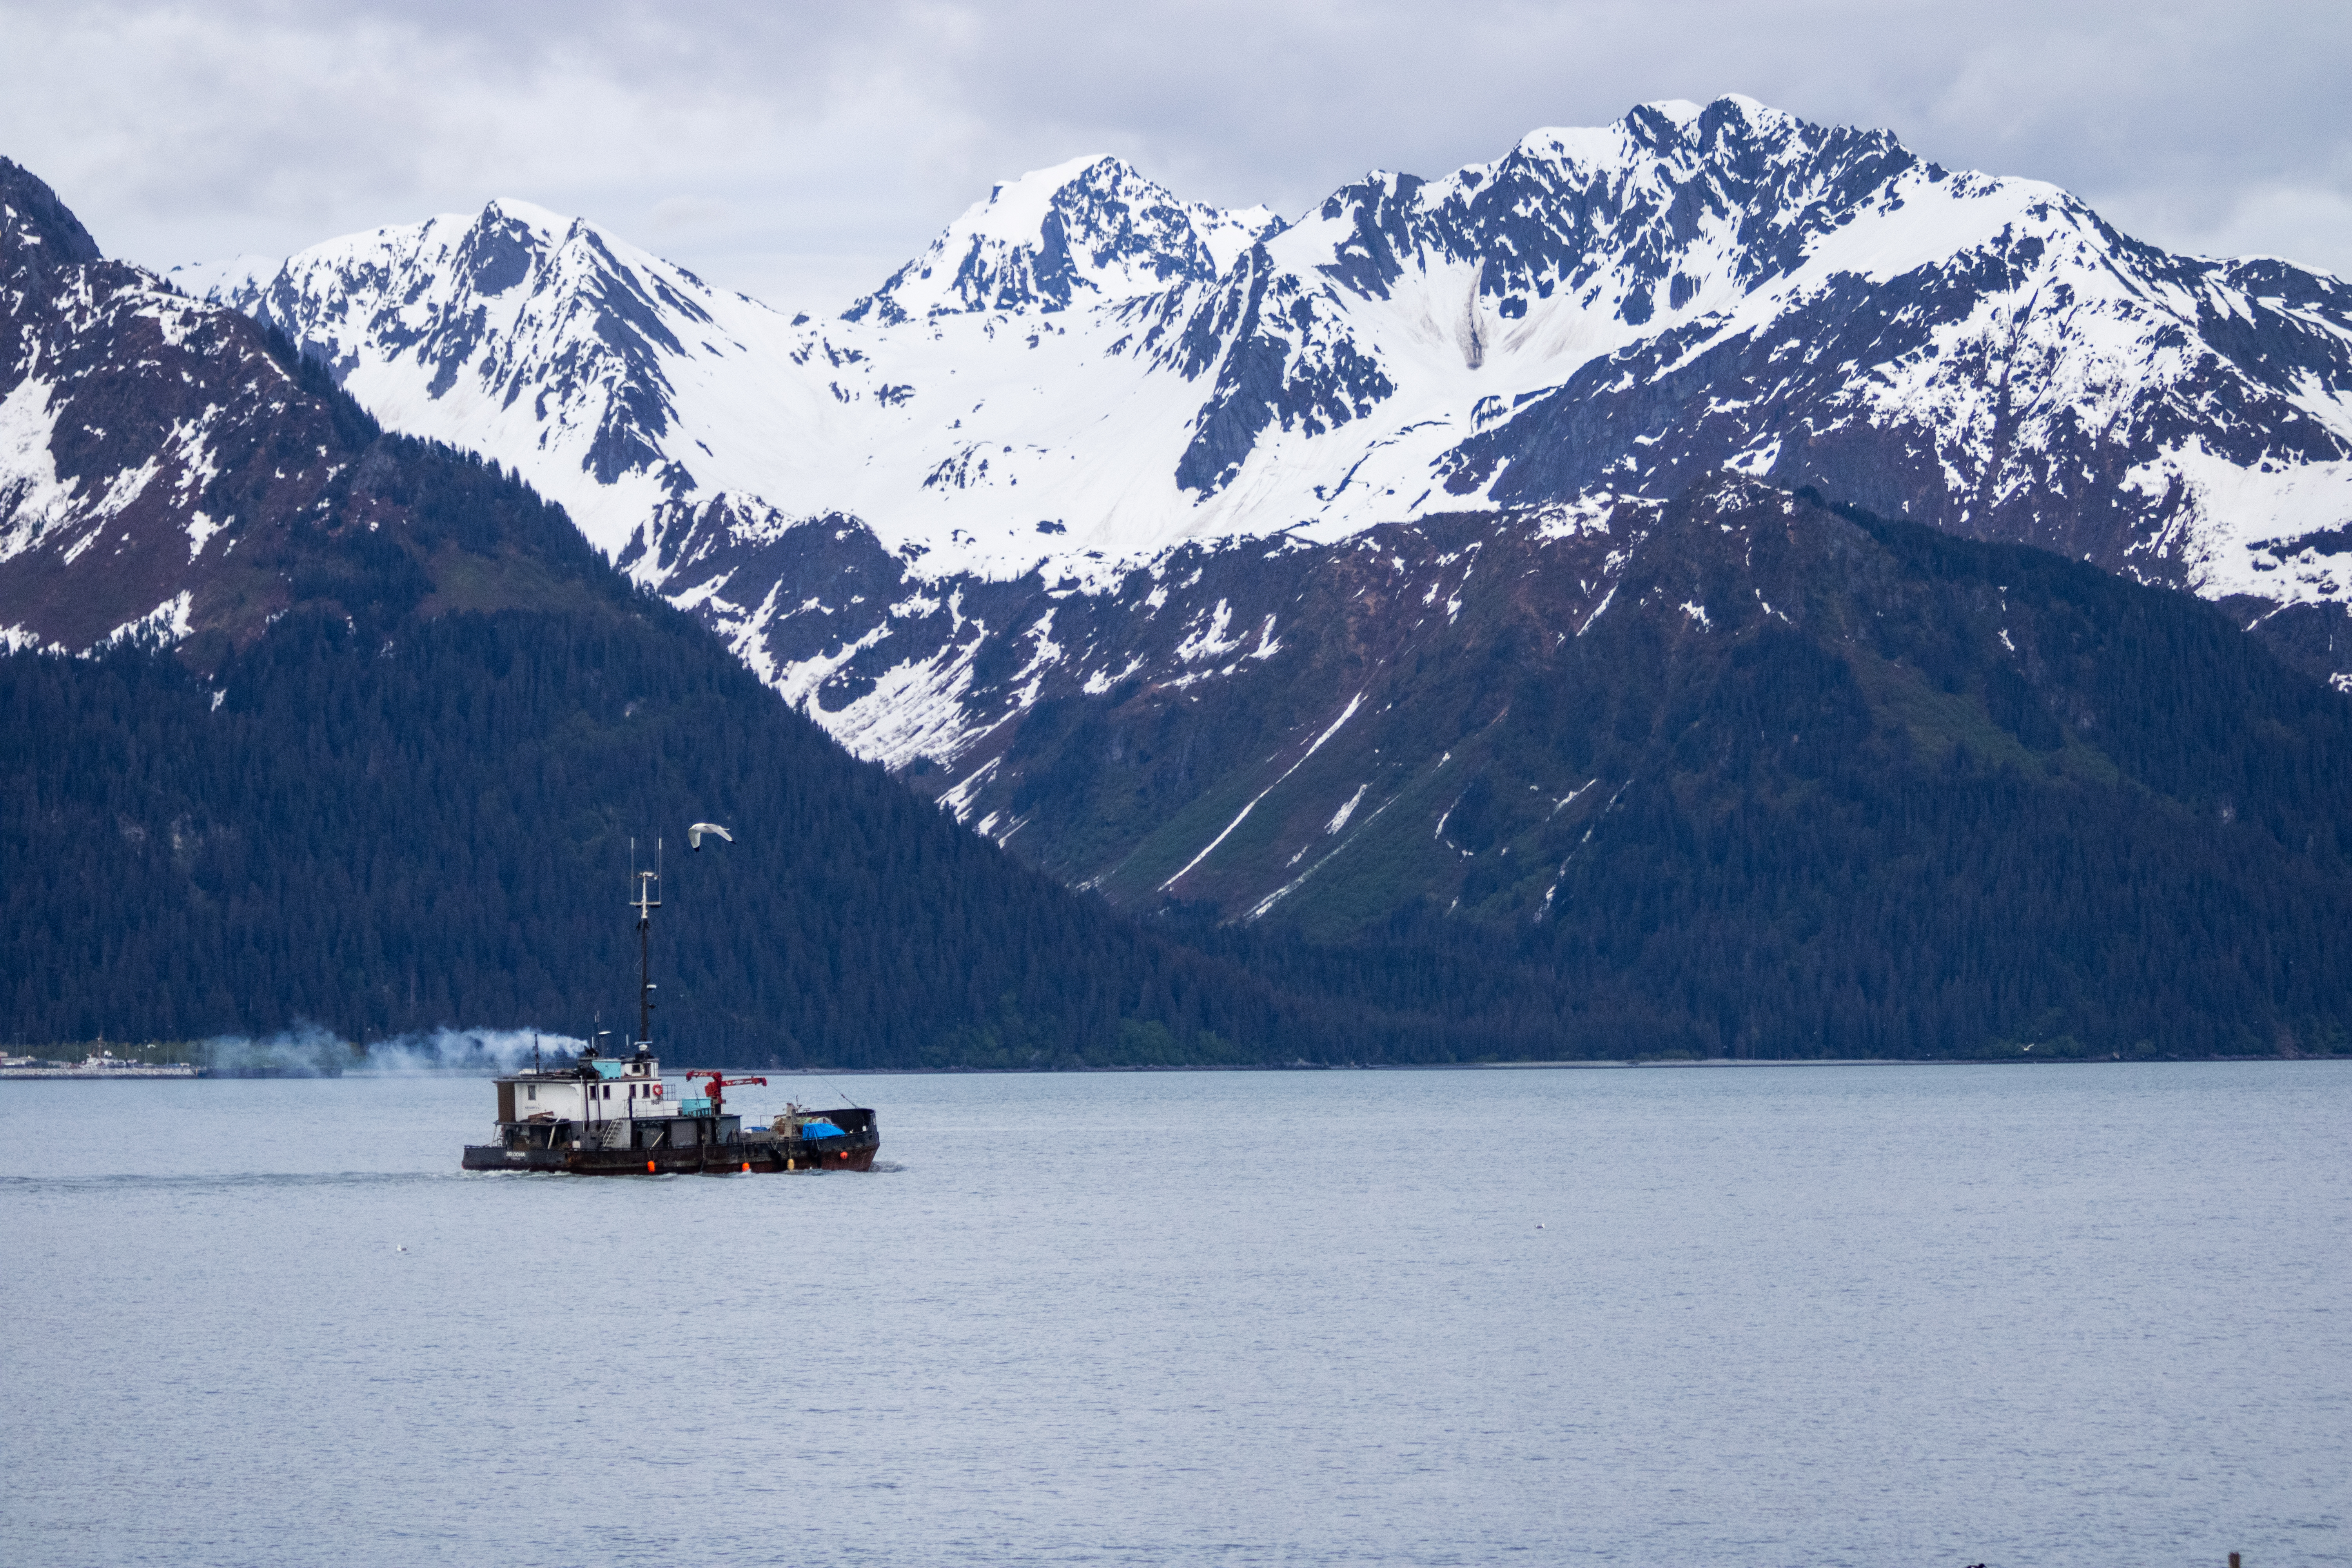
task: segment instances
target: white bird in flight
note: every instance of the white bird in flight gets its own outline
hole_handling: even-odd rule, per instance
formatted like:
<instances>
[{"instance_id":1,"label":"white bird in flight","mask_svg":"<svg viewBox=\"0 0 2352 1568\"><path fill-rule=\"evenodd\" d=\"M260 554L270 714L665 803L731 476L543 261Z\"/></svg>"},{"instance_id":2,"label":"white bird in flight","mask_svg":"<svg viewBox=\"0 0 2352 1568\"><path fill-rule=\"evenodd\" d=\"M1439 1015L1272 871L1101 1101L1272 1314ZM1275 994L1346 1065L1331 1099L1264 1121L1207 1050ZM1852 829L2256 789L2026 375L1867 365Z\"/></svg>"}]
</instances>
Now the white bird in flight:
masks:
<instances>
[{"instance_id":1,"label":"white bird in flight","mask_svg":"<svg viewBox=\"0 0 2352 1568\"><path fill-rule=\"evenodd\" d=\"M733 843L732 835L727 828L715 823L700 822L689 826L689 848L698 852L701 847L702 835L709 833L726 842Z\"/></svg>"}]
</instances>

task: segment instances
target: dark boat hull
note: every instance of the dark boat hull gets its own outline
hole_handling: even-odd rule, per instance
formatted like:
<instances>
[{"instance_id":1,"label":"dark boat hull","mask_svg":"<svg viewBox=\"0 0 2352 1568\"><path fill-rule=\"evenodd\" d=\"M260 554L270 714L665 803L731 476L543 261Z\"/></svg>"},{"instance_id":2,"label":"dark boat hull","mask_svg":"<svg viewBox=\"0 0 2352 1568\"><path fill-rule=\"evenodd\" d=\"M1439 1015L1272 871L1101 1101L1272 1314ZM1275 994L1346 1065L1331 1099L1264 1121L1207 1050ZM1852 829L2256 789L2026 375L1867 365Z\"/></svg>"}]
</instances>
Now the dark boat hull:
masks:
<instances>
[{"instance_id":1,"label":"dark boat hull","mask_svg":"<svg viewBox=\"0 0 2352 1568\"><path fill-rule=\"evenodd\" d=\"M605 1175L719 1174L871 1170L879 1146L878 1127L873 1110L859 1107L827 1113L844 1129L838 1136L808 1139L764 1129L739 1131L736 1117L716 1116L583 1124L568 1121L501 1122L499 1142L465 1147L460 1166L467 1171L509 1171Z\"/></svg>"},{"instance_id":2,"label":"dark boat hull","mask_svg":"<svg viewBox=\"0 0 2352 1568\"><path fill-rule=\"evenodd\" d=\"M498 1144L465 1147L461 1168L469 1171L515 1171L604 1175L769 1173L815 1171L870 1171L879 1146L786 1150L783 1144L749 1142L675 1149L634 1150L540 1148L510 1149Z\"/></svg>"}]
</instances>

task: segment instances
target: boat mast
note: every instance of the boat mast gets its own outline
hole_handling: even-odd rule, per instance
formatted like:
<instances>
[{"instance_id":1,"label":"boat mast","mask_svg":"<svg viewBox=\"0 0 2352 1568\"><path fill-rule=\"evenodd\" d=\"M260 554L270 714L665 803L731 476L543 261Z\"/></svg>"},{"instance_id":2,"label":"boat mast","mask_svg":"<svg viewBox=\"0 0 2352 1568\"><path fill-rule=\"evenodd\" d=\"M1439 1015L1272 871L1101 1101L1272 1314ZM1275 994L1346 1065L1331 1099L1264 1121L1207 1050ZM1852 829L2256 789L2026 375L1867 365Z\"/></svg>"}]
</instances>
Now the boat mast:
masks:
<instances>
[{"instance_id":1,"label":"boat mast","mask_svg":"<svg viewBox=\"0 0 2352 1568\"><path fill-rule=\"evenodd\" d=\"M656 1005L651 995L656 987L650 980L649 961L650 910L661 907L659 899L655 895L658 888L661 842L657 838L657 858L656 870L635 870L634 867L634 839L632 839L633 876L638 885L630 906L637 910L637 930L640 940L640 1026L637 1034L638 1049L650 1049L650 1013Z\"/></svg>"}]
</instances>

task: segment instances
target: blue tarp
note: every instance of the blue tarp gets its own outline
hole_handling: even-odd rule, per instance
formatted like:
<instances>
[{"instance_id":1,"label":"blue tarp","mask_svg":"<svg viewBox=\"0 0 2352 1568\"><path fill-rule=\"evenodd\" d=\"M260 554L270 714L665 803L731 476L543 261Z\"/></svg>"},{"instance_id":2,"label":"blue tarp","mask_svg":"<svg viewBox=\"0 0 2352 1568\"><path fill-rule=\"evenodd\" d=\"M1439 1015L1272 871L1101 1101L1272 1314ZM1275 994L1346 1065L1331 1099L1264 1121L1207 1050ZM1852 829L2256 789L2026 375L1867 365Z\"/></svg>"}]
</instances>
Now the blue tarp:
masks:
<instances>
[{"instance_id":1,"label":"blue tarp","mask_svg":"<svg viewBox=\"0 0 2352 1568\"><path fill-rule=\"evenodd\" d=\"M829 1120L819 1120L803 1123L800 1133L803 1140L846 1136L844 1131Z\"/></svg>"}]
</instances>

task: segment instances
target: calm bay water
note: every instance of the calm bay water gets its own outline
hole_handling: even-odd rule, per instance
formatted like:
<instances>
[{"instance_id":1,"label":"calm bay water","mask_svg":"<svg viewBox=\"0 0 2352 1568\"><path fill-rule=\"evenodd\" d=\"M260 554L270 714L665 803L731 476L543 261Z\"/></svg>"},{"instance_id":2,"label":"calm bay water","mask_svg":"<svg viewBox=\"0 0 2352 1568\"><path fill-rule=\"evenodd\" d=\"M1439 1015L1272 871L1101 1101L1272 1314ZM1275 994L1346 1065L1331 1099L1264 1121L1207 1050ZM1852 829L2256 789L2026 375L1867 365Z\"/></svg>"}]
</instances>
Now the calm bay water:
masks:
<instances>
[{"instance_id":1,"label":"calm bay water","mask_svg":"<svg viewBox=\"0 0 2352 1568\"><path fill-rule=\"evenodd\" d=\"M2352 1063L1802 1068L877 1078L845 1084L881 1112L885 1168L870 1174L593 1181L457 1173L458 1145L486 1134L493 1096L479 1079L0 1085L0 1560L14 1564L1113 1563L2186 1564L2352 1563ZM782 1079L743 1106L761 1113L814 1085Z\"/></svg>"}]
</instances>

